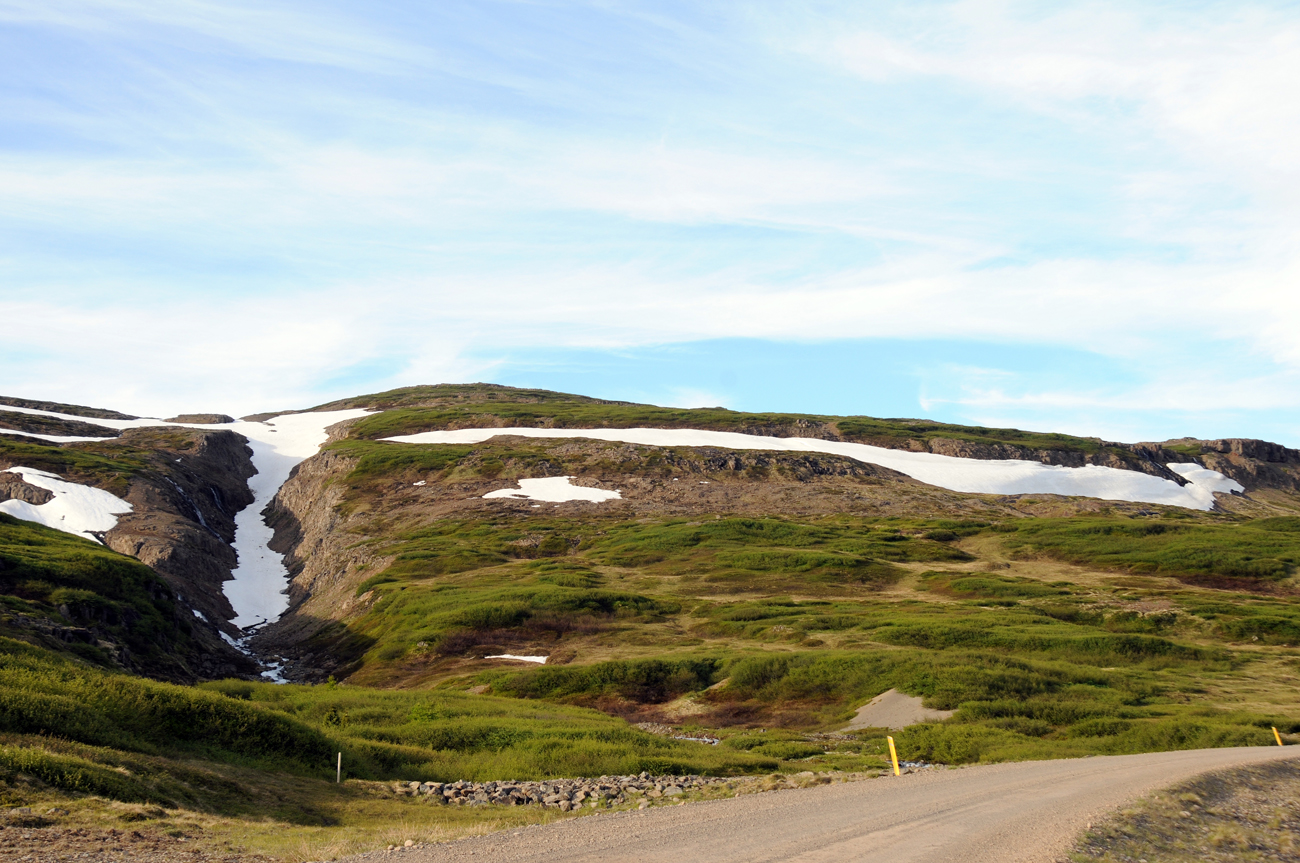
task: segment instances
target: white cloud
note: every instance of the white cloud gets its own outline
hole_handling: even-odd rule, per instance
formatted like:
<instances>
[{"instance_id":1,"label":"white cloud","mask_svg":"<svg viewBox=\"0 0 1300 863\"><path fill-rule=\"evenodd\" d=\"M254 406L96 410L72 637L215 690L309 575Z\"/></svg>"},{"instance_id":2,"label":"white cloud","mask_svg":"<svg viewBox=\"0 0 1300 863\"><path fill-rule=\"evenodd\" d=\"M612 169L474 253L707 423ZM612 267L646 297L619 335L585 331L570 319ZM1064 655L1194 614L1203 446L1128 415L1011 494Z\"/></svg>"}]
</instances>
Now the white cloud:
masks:
<instances>
[{"instance_id":1,"label":"white cloud","mask_svg":"<svg viewBox=\"0 0 1300 863\"><path fill-rule=\"evenodd\" d=\"M266 2L251 4L197 0L0 0L0 22L17 25L52 27L81 33L90 38L121 37L151 41L182 41L192 49L195 36L262 57L370 71L390 71L417 61L419 55L410 45L375 32L360 19L340 17L319 7L300 11L282 3ZM141 28L153 28L147 34Z\"/></svg>"},{"instance_id":2,"label":"white cloud","mask_svg":"<svg viewBox=\"0 0 1300 863\"><path fill-rule=\"evenodd\" d=\"M560 52L513 65L456 66L441 48L366 15L197 0L0 0L0 22L69 32L131 58L130 86L64 77L75 68L50 69L50 92L23 92L53 144L0 153L0 216L44 241L0 250L0 318L24 322L15 343L44 357L9 375L25 392L157 412L200 392L204 408L239 410L302 404L335 379L341 392L488 374L485 364L459 359L468 346L629 346L719 338L957 338L1071 346L1149 364L1170 345L1237 341L1291 370L1300 369L1296 180L1300 173L1300 24L1292 14L1245 7L1204 11L1088 3L1033 10L987 0L906 9L889 21L857 22L845 7L830 27L802 22L753 42L656 19L656 38L679 31L687 48L727 48L668 67L673 50L656 52L640 80L617 61L640 44L595 43L607 80ZM966 404L987 411L1189 403L1284 405L1276 377L1238 388L1148 389L1126 394L1027 395L986 382ZM1010 116L1003 141L931 145L930 130L947 128L924 102L936 80L961 98L942 102ZM1067 153L1020 150L1017 138L1041 118L1073 131L1077 148L1107 148L1106 165L1088 174ZM275 77L262 66L144 57L161 43L317 67ZM1035 234L1037 214L1008 190L1060 182L1063 194L1041 207L1066 225L1044 239ZM431 69L463 71L510 93L472 89L445 99ZM1077 237L1070 207L1095 184L1115 187L1114 212L1079 214ZM885 92L897 100L894 113L871 114L854 100ZM503 30L500 45L544 50L548 43ZM678 392L673 400L718 404L707 392ZM1195 375L1211 378L1216 358L1201 357ZM801 49L797 69L772 44ZM660 72L683 88L658 93ZM899 134L912 121L927 131Z\"/></svg>"},{"instance_id":3,"label":"white cloud","mask_svg":"<svg viewBox=\"0 0 1300 863\"><path fill-rule=\"evenodd\" d=\"M1275 171L1293 173L1300 164L1294 142L1300 135L1300 25L1293 15L1252 5L1232 4L1196 9L1090 2L1055 6L1051 11L994 0L965 0L917 14L924 24L905 36L866 29L824 34L818 40L802 37L810 48L825 49L846 68L870 80L883 81L905 76L939 76L1046 111L1067 112L1081 123L1117 126L1144 124L1190 152L1258 179Z\"/></svg>"},{"instance_id":4,"label":"white cloud","mask_svg":"<svg viewBox=\"0 0 1300 863\"><path fill-rule=\"evenodd\" d=\"M216 303L180 302L165 306L117 302L100 309L81 309L38 301L0 301L0 319L24 324L7 335L8 349L38 358L7 374L4 394L101 405L158 417L191 410L214 410L238 414L306 406L333 398L412 382L469 379L486 366L459 359L467 344L438 328L431 332L421 322L384 319L400 312L393 302L366 303L364 298L337 291L267 299L237 299ZM334 377L346 379L353 366L386 361L390 369L322 391L320 383Z\"/></svg>"}]
</instances>

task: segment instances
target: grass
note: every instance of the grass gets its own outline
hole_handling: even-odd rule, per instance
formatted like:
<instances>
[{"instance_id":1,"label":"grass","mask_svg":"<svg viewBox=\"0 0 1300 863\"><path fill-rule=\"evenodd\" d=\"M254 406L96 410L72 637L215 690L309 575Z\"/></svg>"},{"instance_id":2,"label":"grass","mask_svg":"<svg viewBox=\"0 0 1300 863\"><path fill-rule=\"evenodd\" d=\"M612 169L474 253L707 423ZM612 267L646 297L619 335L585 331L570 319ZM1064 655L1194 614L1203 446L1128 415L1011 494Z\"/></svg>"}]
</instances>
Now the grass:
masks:
<instances>
[{"instance_id":1,"label":"grass","mask_svg":"<svg viewBox=\"0 0 1300 863\"><path fill-rule=\"evenodd\" d=\"M0 632L108 668L125 664L144 673L166 677L183 672L185 660L193 658L189 623L177 610L172 591L162 577L134 559L77 536L0 514Z\"/></svg>"},{"instance_id":2,"label":"grass","mask_svg":"<svg viewBox=\"0 0 1300 863\"><path fill-rule=\"evenodd\" d=\"M69 415L92 418L126 420L136 419L136 417L110 410L62 403L7 397L0 397L0 405L5 405L47 411Z\"/></svg>"},{"instance_id":3,"label":"grass","mask_svg":"<svg viewBox=\"0 0 1300 863\"><path fill-rule=\"evenodd\" d=\"M1289 579L1300 562L1300 517L1275 517L1230 523L1214 524L1162 519L1036 519L1019 522L1005 544L1012 553L1021 555L1048 554L1069 562L1137 573L1169 574L1192 583L1218 587L1242 586L1267 588L1269 584Z\"/></svg>"},{"instance_id":4,"label":"grass","mask_svg":"<svg viewBox=\"0 0 1300 863\"><path fill-rule=\"evenodd\" d=\"M1181 518L1020 519L1012 521L864 518L561 519L545 515L441 521L403 532L389 524L374 549L394 562L360 586L374 604L321 641L354 639L352 680L378 686L487 685L498 695L593 707L628 718L676 721L716 729L781 729L790 753L813 746L805 735L847 721L854 706L891 687L924 697L927 706L958 711L947 723L915 727L896 736L907 757L958 763L1268 743L1270 726L1300 730L1290 707L1235 703L1227 682L1262 675L1289 693L1287 653L1260 653L1260 648L1300 643L1300 607L1286 591L1297 538L1288 519L1233 521L1211 514ZM536 669L486 669L473 660L489 652L548 652L558 664ZM1186 583L1210 576L1254 593L1230 593ZM1068 567L1087 566L1093 574L1081 582ZM865 753L880 742L867 736Z\"/></svg>"},{"instance_id":5,"label":"grass","mask_svg":"<svg viewBox=\"0 0 1300 863\"><path fill-rule=\"evenodd\" d=\"M0 409L0 428L14 429L20 432L64 436L114 437L120 434L118 430L82 421L22 413Z\"/></svg>"},{"instance_id":6,"label":"grass","mask_svg":"<svg viewBox=\"0 0 1300 863\"><path fill-rule=\"evenodd\" d=\"M1124 459L1137 459L1129 450L1107 446L1099 439L1009 429L992 429L915 420L774 413L742 413L719 408L681 409L603 401L574 395L480 384L406 388L324 405L320 409L343 407L372 407L382 411L359 422L352 430L352 437L370 439L438 429L502 425L568 428L629 428L633 427L690 428L797 436L830 427L847 440L891 446L905 446L908 441L927 441L940 438L979 443L1088 454L1110 452Z\"/></svg>"},{"instance_id":7,"label":"grass","mask_svg":"<svg viewBox=\"0 0 1300 863\"><path fill-rule=\"evenodd\" d=\"M316 687L223 680L198 686L179 686L128 675L114 674L42 649L0 637L0 802L18 805L57 800L60 807L75 806L89 819L109 817L114 811L132 815L133 820L160 819L186 834L208 833L221 840L298 859L372 848L391 834L437 840L493 827L552 821L558 812L494 807L479 810L434 807L392 795L390 782L545 778L653 773L744 775L780 767L778 757L657 737L593 709L451 691L385 691L327 683ZM341 753L348 783L334 783L336 753ZM157 815L135 818L140 812L158 810Z\"/></svg>"},{"instance_id":8,"label":"grass","mask_svg":"<svg viewBox=\"0 0 1300 863\"><path fill-rule=\"evenodd\" d=\"M1300 520L1165 512L1168 517L950 518L610 515L568 518L548 509L434 519L390 505L389 492L413 483L568 474L663 478L699 451L614 446L564 450L532 444L426 447L386 444L367 439L407 431L488 424L656 425L809 435L833 421L844 436L885 444L938 437L1097 453L1100 441L904 421L661 409L495 386L412 388L353 401L394 408L357 424L354 438L330 445L352 464L341 506L360 555L385 563L347 583L355 614L319 629L304 649L339 663L346 684L281 686L232 680L185 688L112 672L96 657L26 634L27 644L0 639L0 795L11 801L57 795L100 813L164 811L156 821L301 858L554 818L545 812L435 809L393 796L385 783L402 780L513 779L650 771L724 774L878 767L885 750L883 728L838 734L858 705L893 687L955 715L895 733L903 758L969 763L1271 742L1269 726L1300 733L1300 606L1293 581L1300 556ZM110 621L150 643L180 645L164 597L134 564L82 540L0 520L4 614ZM17 462L121 484L148 465L148 451L120 444L58 448L0 442ZM712 748L642 732L626 720L660 722L723 740ZM545 667L501 667L481 658L499 652L549 654ZM330 781L339 751L351 780Z\"/></svg>"},{"instance_id":9,"label":"grass","mask_svg":"<svg viewBox=\"0 0 1300 863\"><path fill-rule=\"evenodd\" d=\"M0 729L13 734L52 735L92 747L170 758L187 758L287 772L327 780L333 773L335 752L342 751L351 775L365 779L476 780L651 772L728 773L776 767L767 763L646 734L596 711L453 692L388 692L348 686L292 686L230 681L188 687L104 672L7 639L0 642ZM153 798L168 792L137 782L133 795Z\"/></svg>"},{"instance_id":10,"label":"grass","mask_svg":"<svg viewBox=\"0 0 1300 863\"><path fill-rule=\"evenodd\" d=\"M1293 761L1233 769L1205 776L1150 796L1095 827L1077 842L1069 858L1076 863L1152 860L1164 863L1228 863L1232 861L1295 859L1300 848L1300 770Z\"/></svg>"},{"instance_id":11,"label":"grass","mask_svg":"<svg viewBox=\"0 0 1300 863\"><path fill-rule=\"evenodd\" d=\"M68 445L47 444L26 440L14 440L7 436L0 436L0 463L44 470L80 482L95 485L120 496L125 495L131 478L148 467L147 450L128 446L115 442L109 445L103 442Z\"/></svg>"},{"instance_id":12,"label":"grass","mask_svg":"<svg viewBox=\"0 0 1300 863\"><path fill-rule=\"evenodd\" d=\"M475 522L445 520L394 537L382 546L394 563L358 584L357 595L376 594L367 614L346 627L322 633L315 646L351 663L348 669L357 682L382 683L383 665L406 660L417 663L442 656L506 651L511 645L532 640L557 641L572 633L617 633L661 623L691 606L719 629L768 629L783 622L756 623L772 612L699 605L696 599L737 590L871 592L897 582L904 574L898 562L968 561L967 553L892 524L874 525L834 519L802 524L776 519L671 520L655 523L532 519L525 530L507 520ZM658 578L675 582L672 592L653 586Z\"/></svg>"}]
</instances>

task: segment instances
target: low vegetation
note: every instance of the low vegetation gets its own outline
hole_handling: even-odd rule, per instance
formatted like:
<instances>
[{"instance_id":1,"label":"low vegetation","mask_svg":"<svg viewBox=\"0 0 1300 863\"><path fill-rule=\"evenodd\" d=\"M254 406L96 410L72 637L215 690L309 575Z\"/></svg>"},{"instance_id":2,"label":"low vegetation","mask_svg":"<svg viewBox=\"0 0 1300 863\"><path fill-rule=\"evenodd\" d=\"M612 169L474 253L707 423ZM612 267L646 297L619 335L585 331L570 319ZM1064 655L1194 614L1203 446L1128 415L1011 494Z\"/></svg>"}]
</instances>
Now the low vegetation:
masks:
<instances>
[{"instance_id":1,"label":"low vegetation","mask_svg":"<svg viewBox=\"0 0 1300 863\"><path fill-rule=\"evenodd\" d=\"M332 828L304 845L303 857L352 830L371 837L413 823L443 830L466 830L488 818L526 824L556 816L554 812L470 812L412 804L391 794L390 782L520 779L647 773L738 775L779 769L779 758L647 734L603 713L577 707L448 691L384 691L341 685L300 686L231 681L186 687L105 671L24 643L0 637L0 801L24 806L60 793L163 808L154 816L205 824L219 839L247 835L257 848L275 848L280 840L270 835L274 823L298 830ZM349 782L340 787L333 783L339 753Z\"/></svg>"},{"instance_id":2,"label":"low vegetation","mask_svg":"<svg viewBox=\"0 0 1300 863\"><path fill-rule=\"evenodd\" d=\"M384 407L327 449L343 466L332 480L353 563L336 595L347 612L293 647L307 686L224 680L184 688L123 673L123 665L152 675L186 645L186 627L162 581L147 568L86 541L0 516L0 799L11 805L56 800L118 814L125 824L155 820L180 837L204 833L299 860L373 847L384 838L438 838L559 817L548 810L437 807L392 793L391 782L553 778L648 772L736 776L835 770L872 772L883 764L886 728L843 730L859 706L893 687L953 716L893 732L903 758L953 764L1272 743L1273 726L1291 742L1300 731L1300 589L1300 519L1098 505L1075 517L1030 517L987 496L970 508L877 508L878 515L847 515L833 496L829 515L797 515L772 496L745 512L618 506L585 510L476 503L458 510L428 486L574 474L660 485L713 456L693 449L520 445L419 447L380 443L375 438L428 429L499 425L692 427L779 434L830 434L893 446L942 438L1095 454L1107 448L1099 440L898 420L661 409L537 391L470 386L404 389L324 407ZM150 465L150 443L134 433L112 442L60 447L0 439L0 458L121 488ZM852 495L876 482L877 502L898 490L884 474L854 474L841 471L819 493ZM728 468L735 488L779 476L791 489L806 478L755 463ZM99 643L75 632L115 633L134 666ZM544 667L485 659L501 653L548 656ZM903 491L946 507L954 496L911 484ZM332 781L340 753L347 782Z\"/></svg>"},{"instance_id":3,"label":"low vegetation","mask_svg":"<svg viewBox=\"0 0 1300 863\"><path fill-rule=\"evenodd\" d=\"M1215 587L1268 589L1269 585L1290 579L1300 561L1300 517L1286 516L1213 524L1181 519L1038 519L1016 525L1006 544L1011 553L1029 556L1045 553L1069 562L1138 573L1168 574L1190 583Z\"/></svg>"},{"instance_id":4,"label":"low vegetation","mask_svg":"<svg viewBox=\"0 0 1300 863\"><path fill-rule=\"evenodd\" d=\"M1286 519L1241 525L1209 515L1183 519L1022 519L1010 522L829 518L812 520L743 518L572 521L545 517L442 521L390 539L394 564L360 584L357 592L374 600L368 612L322 638L351 646L350 680L371 685L488 685L496 695L593 707L634 720L681 722L712 729L773 728L820 766L836 763L831 747L809 743L808 734L845 723L853 707L892 687L924 698L928 707L957 711L948 722L916 726L896 736L906 758L956 763L1269 743L1272 727L1300 732L1300 719L1285 710L1246 708L1206 696L1207 684L1253 675L1280 679L1289 673L1300 607L1288 592L1292 569L1273 573L1268 593L1233 593L1184 585L1163 576L1210 575L1248 591L1259 587L1260 560L1291 561L1299 547ZM495 652L540 652L553 657L546 668L486 670L472 660ZM1088 562L1087 553L1103 579L1044 578L1034 566L1062 569L1059 560ZM854 753L870 752L881 738L864 732ZM987 562L989 550L1017 563ZM1114 540L1088 545L1090 531Z\"/></svg>"},{"instance_id":5,"label":"low vegetation","mask_svg":"<svg viewBox=\"0 0 1300 863\"><path fill-rule=\"evenodd\" d=\"M1111 452L1123 458L1131 457L1127 451L1108 446L1099 439L1008 429L994 429L917 420L774 413L742 413L720 408L678 409L598 400L566 394L479 385L414 387L324 405L319 408L370 407L381 411L359 422L351 432L356 438L373 439L438 429L503 426L574 428L689 428L794 436L818 436L821 430L832 430L845 440L906 448L909 442L941 439L1086 454Z\"/></svg>"},{"instance_id":6,"label":"low vegetation","mask_svg":"<svg viewBox=\"0 0 1300 863\"><path fill-rule=\"evenodd\" d=\"M1076 844L1070 859L1076 863L1112 863L1146 859L1172 863L1234 863L1245 860L1291 860L1300 855L1300 768L1292 761L1235 769L1205 776L1150 796L1090 830Z\"/></svg>"},{"instance_id":7,"label":"low vegetation","mask_svg":"<svg viewBox=\"0 0 1300 863\"><path fill-rule=\"evenodd\" d=\"M191 622L178 611L171 589L160 575L137 561L84 538L0 514L0 633L62 654L74 656L102 668L128 668L156 676L172 676L178 662L191 653Z\"/></svg>"}]
</instances>

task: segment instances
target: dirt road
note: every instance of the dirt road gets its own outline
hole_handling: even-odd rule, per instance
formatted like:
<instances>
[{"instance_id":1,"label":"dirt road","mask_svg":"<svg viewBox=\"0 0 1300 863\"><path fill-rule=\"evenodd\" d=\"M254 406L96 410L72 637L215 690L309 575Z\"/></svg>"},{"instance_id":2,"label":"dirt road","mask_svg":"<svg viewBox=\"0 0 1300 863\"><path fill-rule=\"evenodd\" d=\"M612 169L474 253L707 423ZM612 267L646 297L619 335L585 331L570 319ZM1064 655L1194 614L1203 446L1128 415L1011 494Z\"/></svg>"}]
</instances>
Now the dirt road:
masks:
<instances>
[{"instance_id":1,"label":"dirt road","mask_svg":"<svg viewBox=\"0 0 1300 863\"><path fill-rule=\"evenodd\" d=\"M599 815L440 845L367 855L363 859L386 857L408 863L440 863L474 858L499 863L588 863L629 859L645 863L764 863L768 860L806 863L1049 863L1063 858L1073 838L1091 822L1130 799L1210 770L1283 758L1300 757L1300 746L1186 751L1057 761L1029 762L921 772L915 774L609 815Z\"/></svg>"}]
</instances>

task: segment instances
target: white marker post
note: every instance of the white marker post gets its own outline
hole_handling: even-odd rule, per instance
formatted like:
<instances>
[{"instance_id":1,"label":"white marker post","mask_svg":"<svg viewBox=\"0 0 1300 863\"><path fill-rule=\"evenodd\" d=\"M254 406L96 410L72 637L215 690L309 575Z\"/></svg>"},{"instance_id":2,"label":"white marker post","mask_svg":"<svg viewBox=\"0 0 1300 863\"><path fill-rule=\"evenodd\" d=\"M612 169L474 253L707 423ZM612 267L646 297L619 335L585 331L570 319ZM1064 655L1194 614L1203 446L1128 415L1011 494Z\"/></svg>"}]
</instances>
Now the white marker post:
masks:
<instances>
[{"instance_id":1,"label":"white marker post","mask_svg":"<svg viewBox=\"0 0 1300 863\"><path fill-rule=\"evenodd\" d=\"M341 783L341 751L338 754L337 768L336 779L336 783Z\"/></svg>"}]
</instances>

